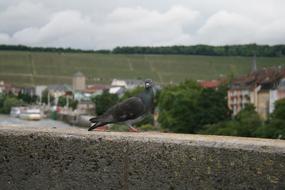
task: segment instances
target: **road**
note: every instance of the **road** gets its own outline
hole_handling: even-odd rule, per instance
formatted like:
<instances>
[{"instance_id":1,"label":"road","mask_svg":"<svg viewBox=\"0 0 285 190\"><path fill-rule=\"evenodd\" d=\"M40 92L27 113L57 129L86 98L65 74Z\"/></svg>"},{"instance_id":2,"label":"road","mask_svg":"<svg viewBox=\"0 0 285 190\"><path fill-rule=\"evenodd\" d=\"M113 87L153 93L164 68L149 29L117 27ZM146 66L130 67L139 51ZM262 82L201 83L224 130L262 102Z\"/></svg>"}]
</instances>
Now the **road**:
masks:
<instances>
[{"instance_id":1,"label":"road","mask_svg":"<svg viewBox=\"0 0 285 190\"><path fill-rule=\"evenodd\" d=\"M3 126L17 126L34 127L38 127L55 128L66 128L75 127L70 125L69 125L62 122L49 119L45 119L38 121L28 121L17 118L10 117L9 115L1 115L0 113L0 127Z\"/></svg>"}]
</instances>

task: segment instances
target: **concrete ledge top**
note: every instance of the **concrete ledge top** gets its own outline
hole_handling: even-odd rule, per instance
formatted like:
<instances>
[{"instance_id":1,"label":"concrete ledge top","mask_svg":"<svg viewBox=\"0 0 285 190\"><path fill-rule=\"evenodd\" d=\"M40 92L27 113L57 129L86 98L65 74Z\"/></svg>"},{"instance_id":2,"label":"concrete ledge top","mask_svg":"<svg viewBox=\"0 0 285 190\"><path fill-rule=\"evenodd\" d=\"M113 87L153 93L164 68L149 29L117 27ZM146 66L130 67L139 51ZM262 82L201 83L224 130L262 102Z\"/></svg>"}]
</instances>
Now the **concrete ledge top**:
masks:
<instances>
[{"instance_id":1,"label":"concrete ledge top","mask_svg":"<svg viewBox=\"0 0 285 190\"><path fill-rule=\"evenodd\" d=\"M246 150L260 152L276 153L280 153L285 154L285 140L266 139L260 138L246 138L242 137L220 136L204 135L182 134L167 133L151 132L141 132L137 133L125 132L103 132L93 131L89 132L87 129L77 128L66 128L36 127L31 127L5 126L0 126L0 136L6 135L23 136L34 134L41 136L48 136L69 138L88 139L112 141L139 141L143 143L149 142L156 143L163 143L178 144L192 146L200 146L216 148Z\"/></svg>"}]
</instances>

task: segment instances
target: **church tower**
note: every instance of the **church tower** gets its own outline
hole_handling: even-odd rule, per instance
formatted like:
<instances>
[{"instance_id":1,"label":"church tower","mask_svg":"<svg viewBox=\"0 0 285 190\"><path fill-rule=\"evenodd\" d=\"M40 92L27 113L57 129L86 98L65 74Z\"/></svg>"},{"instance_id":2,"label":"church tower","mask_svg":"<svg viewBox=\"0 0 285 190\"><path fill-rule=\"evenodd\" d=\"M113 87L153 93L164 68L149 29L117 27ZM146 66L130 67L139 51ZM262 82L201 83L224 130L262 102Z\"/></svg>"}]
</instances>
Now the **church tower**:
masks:
<instances>
[{"instance_id":1,"label":"church tower","mask_svg":"<svg viewBox=\"0 0 285 190\"><path fill-rule=\"evenodd\" d=\"M84 90L86 87L86 77L80 72L78 72L74 74L73 79L73 90L78 91Z\"/></svg>"},{"instance_id":2,"label":"church tower","mask_svg":"<svg viewBox=\"0 0 285 190\"><path fill-rule=\"evenodd\" d=\"M255 53L252 60L251 73L252 73L256 71L257 71L256 57L256 55Z\"/></svg>"}]
</instances>

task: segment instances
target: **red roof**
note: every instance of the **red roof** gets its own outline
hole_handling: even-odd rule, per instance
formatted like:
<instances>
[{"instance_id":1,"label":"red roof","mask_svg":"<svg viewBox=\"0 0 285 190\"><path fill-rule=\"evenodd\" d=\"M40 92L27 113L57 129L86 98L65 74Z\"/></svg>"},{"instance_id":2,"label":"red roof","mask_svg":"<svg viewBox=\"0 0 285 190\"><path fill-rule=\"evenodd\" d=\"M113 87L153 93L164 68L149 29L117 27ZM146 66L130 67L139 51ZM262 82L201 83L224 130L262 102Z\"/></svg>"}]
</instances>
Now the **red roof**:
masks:
<instances>
[{"instance_id":1,"label":"red roof","mask_svg":"<svg viewBox=\"0 0 285 190\"><path fill-rule=\"evenodd\" d=\"M271 86L273 85L281 79L285 77L285 67L280 68L276 67L271 67L273 68L261 69L263 70L258 70L247 75L237 78L232 81L232 88L254 88L259 85L264 86L268 85Z\"/></svg>"},{"instance_id":2,"label":"red roof","mask_svg":"<svg viewBox=\"0 0 285 190\"><path fill-rule=\"evenodd\" d=\"M83 91L89 93L93 93L99 90L104 90L109 88L109 85L99 84L91 84L93 85L88 85L86 89Z\"/></svg>"},{"instance_id":3,"label":"red roof","mask_svg":"<svg viewBox=\"0 0 285 190\"><path fill-rule=\"evenodd\" d=\"M221 81L216 80L213 80L209 81L200 81L198 82L202 88L217 88L221 83Z\"/></svg>"}]
</instances>

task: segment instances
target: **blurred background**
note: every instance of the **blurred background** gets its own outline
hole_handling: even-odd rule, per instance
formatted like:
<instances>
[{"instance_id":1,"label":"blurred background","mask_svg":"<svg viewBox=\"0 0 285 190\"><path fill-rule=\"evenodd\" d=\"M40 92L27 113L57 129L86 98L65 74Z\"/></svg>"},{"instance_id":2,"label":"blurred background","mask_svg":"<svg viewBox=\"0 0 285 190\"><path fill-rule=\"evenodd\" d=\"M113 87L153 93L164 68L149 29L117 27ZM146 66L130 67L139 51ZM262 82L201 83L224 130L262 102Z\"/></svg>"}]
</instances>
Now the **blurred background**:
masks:
<instances>
[{"instance_id":1,"label":"blurred background","mask_svg":"<svg viewBox=\"0 0 285 190\"><path fill-rule=\"evenodd\" d=\"M284 1L280 0L269 1L265 0L212 0L175 0L154 1L148 0L111 0L107 2L90 0L79 1L71 0L58 1L54 0L2 0L0 6L0 126L27 125L46 127L89 127L89 117L101 114L116 103L143 91L143 79L150 78L155 82L155 113L136 126L143 131L190 133L274 138L285 139L285 44L285 24ZM126 126L111 125L97 130L128 131Z\"/></svg>"}]
</instances>

